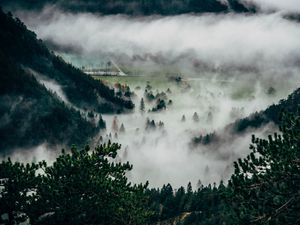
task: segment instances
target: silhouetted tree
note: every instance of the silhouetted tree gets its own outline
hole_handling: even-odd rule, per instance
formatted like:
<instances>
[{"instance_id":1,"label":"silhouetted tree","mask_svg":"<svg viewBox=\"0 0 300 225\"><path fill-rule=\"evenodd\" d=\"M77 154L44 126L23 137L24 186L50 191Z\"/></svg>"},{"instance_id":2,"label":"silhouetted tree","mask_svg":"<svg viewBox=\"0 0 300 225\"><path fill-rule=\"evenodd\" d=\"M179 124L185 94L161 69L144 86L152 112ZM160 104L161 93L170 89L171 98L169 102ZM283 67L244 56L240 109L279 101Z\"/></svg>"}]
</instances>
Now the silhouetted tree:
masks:
<instances>
[{"instance_id":1,"label":"silhouetted tree","mask_svg":"<svg viewBox=\"0 0 300 225\"><path fill-rule=\"evenodd\" d=\"M125 133L125 128L123 123L122 122L119 132L121 133Z\"/></svg>"},{"instance_id":2,"label":"silhouetted tree","mask_svg":"<svg viewBox=\"0 0 300 225\"><path fill-rule=\"evenodd\" d=\"M145 105L144 100L145 99L141 98L140 105L140 111L143 112L145 111Z\"/></svg>"},{"instance_id":3,"label":"silhouetted tree","mask_svg":"<svg viewBox=\"0 0 300 225\"><path fill-rule=\"evenodd\" d=\"M195 122L199 122L199 117L196 111L193 115L193 121Z\"/></svg>"}]
</instances>

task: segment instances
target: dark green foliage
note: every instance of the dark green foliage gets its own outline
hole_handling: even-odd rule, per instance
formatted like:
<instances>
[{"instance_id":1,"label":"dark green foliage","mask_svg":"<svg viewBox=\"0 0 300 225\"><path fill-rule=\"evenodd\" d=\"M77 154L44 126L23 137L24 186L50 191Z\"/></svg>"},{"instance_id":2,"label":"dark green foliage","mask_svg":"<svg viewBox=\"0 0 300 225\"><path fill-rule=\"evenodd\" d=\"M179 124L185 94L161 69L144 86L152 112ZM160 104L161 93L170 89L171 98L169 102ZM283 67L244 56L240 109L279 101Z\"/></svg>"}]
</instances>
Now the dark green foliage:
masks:
<instances>
[{"instance_id":1,"label":"dark green foliage","mask_svg":"<svg viewBox=\"0 0 300 225\"><path fill-rule=\"evenodd\" d=\"M80 151L73 147L70 153L63 152L52 165L48 166L45 161L30 165L26 165L19 163L12 163L10 160L4 161L0 164L0 177L3 182L4 189L0 189L0 215L7 213L11 216L6 224L19 224L20 220L29 219L29 224L63 224L67 225L86 224L90 225L94 224L101 225L126 225L131 224L135 225L148 224L147 220L151 213L145 208L146 204L145 191L146 185L131 185L127 180L125 173L133 168L129 163L117 163L113 162L121 145L108 143L107 145L102 145L96 148L93 152L87 147ZM41 175L36 175L37 169L42 171ZM32 190L34 192L29 195Z\"/></svg>"},{"instance_id":2,"label":"dark green foliage","mask_svg":"<svg viewBox=\"0 0 300 225\"><path fill-rule=\"evenodd\" d=\"M282 117L282 122L280 128L281 134L276 133L272 136L270 135L267 140L257 138L253 136L250 148L252 151L244 160L240 159L234 164L235 168L235 172L230 181L229 186L231 193L231 197L236 203L231 206L235 209L239 224L300 224L300 192L300 140L300 117L298 112L295 116L291 113L285 113Z\"/></svg>"},{"instance_id":3,"label":"dark green foliage","mask_svg":"<svg viewBox=\"0 0 300 225\"><path fill-rule=\"evenodd\" d=\"M89 111L87 115L89 118L94 118L95 115L93 111Z\"/></svg>"},{"instance_id":4,"label":"dark green foliage","mask_svg":"<svg viewBox=\"0 0 300 225\"><path fill-rule=\"evenodd\" d=\"M144 95L145 99L149 102L151 102L155 101L155 106L148 112L158 112L164 110L166 110L166 102L168 99L168 97L165 92L158 92L158 90L155 96L153 93L152 88L148 83L145 90ZM142 98L141 101L141 111L143 107L144 109L144 98ZM173 104L171 99L169 102L170 103L169 105Z\"/></svg>"},{"instance_id":5,"label":"dark green foliage","mask_svg":"<svg viewBox=\"0 0 300 225\"><path fill-rule=\"evenodd\" d=\"M152 110L150 111L154 112L158 112L164 110L166 110L166 105L165 100L161 99L158 99L156 103L156 106L152 108Z\"/></svg>"},{"instance_id":6,"label":"dark green foliage","mask_svg":"<svg viewBox=\"0 0 300 225\"><path fill-rule=\"evenodd\" d=\"M54 81L61 85L69 101L78 107L94 109L99 112L114 112L118 110L128 109L132 109L134 106L132 102L115 96L114 90L108 87L101 82L93 79L71 65L66 63L62 58L56 56L47 49L41 40L36 39L36 35L27 29L25 25L18 19L15 19L8 15L7 15L0 11L0 59L10 59L15 66L21 65L26 68L29 68ZM10 88L8 85L6 88Z\"/></svg>"},{"instance_id":7,"label":"dark green foliage","mask_svg":"<svg viewBox=\"0 0 300 225\"><path fill-rule=\"evenodd\" d=\"M148 118L147 117L145 130L150 131L156 130L156 124L154 120L151 120Z\"/></svg>"},{"instance_id":8,"label":"dark green foliage","mask_svg":"<svg viewBox=\"0 0 300 225\"><path fill-rule=\"evenodd\" d=\"M36 76L31 70L35 71L41 75L38 75L56 82L61 86L69 101L76 106L82 108L99 112L120 112L126 109L132 109L134 106L130 100L116 97L113 89L106 86L101 82L95 80L91 77L86 75L71 65L64 62L61 58L56 56L47 49L41 40L37 40L35 34L27 29L25 25L18 19L14 19L11 14L5 14L0 9L0 127L0 151L8 150L18 147L31 147L45 142L49 144L74 144L81 145L85 143L98 132L98 128L81 117L80 113L74 110L71 106L67 105L59 100L56 95L47 90L44 86L39 83ZM103 124L99 128L103 128Z\"/></svg>"},{"instance_id":9,"label":"dark green foliage","mask_svg":"<svg viewBox=\"0 0 300 225\"><path fill-rule=\"evenodd\" d=\"M279 116L281 111L284 109L296 114L298 105L300 102L300 89L297 89L285 99L280 100L279 104L274 104L270 106L265 110L260 112L257 112L253 114L246 118L237 121L233 124L228 126L228 129L232 129L232 132L242 132L249 128L258 128L270 122L273 122L278 125L280 124Z\"/></svg>"},{"instance_id":10,"label":"dark green foliage","mask_svg":"<svg viewBox=\"0 0 300 225\"><path fill-rule=\"evenodd\" d=\"M81 117L80 113L60 102L58 98L53 95L37 82L35 78L17 66L5 57L0 60L0 139L0 152L17 147L31 147L46 142L50 144L64 143L73 144L80 144L84 143L97 132L97 129Z\"/></svg>"},{"instance_id":11,"label":"dark green foliage","mask_svg":"<svg viewBox=\"0 0 300 225\"><path fill-rule=\"evenodd\" d=\"M229 0L228 5L224 4L217 0L75 0L71 1L55 0L42 0L38 1L16 0L12 2L9 0L2 0L2 4L13 9L16 7L23 7L27 9L40 9L49 4L54 4L64 10L75 12L86 12L108 14L118 14L141 15L151 15L155 14L166 15L171 15L187 13L223 13L232 12L247 13L256 11L255 7L250 5L249 3L244 5L240 0Z\"/></svg>"},{"instance_id":12,"label":"dark green foliage","mask_svg":"<svg viewBox=\"0 0 300 225\"><path fill-rule=\"evenodd\" d=\"M140 105L140 111L143 112L145 111L145 105L144 100L145 99L141 98Z\"/></svg>"},{"instance_id":13,"label":"dark green foliage","mask_svg":"<svg viewBox=\"0 0 300 225\"><path fill-rule=\"evenodd\" d=\"M203 135L198 136L193 138L191 143L191 147L194 147L200 144L204 145L208 145L215 142L219 140L219 138L216 134L215 132L211 133L210 133L203 136Z\"/></svg>"},{"instance_id":14,"label":"dark green foliage","mask_svg":"<svg viewBox=\"0 0 300 225\"><path fill-rule=\"evenodd\" d=\"M144 93L145 99L149 102L153 102L151 101L155 100L155 97L152 91L147 89L146 89Z\"/></svg>"},{"instance_id":15,"label":"dark green foliage","mask_svg":"<svg viewBox=\"0 0 300 225\"><path fill-rule=\"evenodd\" d=\"M36 195L35 191L39 182L40 182L40 177L35 175L39 165L34 164L30 164L14 163L9 159L7 161L3 161L0 165L0 224L14 225L26 221L30 212L30 206L35 200ZM7 215L6 219L2 218L3 214Z\"/></svg>"},{"instance_id":16,"label":"dark green foliage","mask_svg":"<svg viewBox=\"0 0 300 225\"><path fill-rule=\"evenodd\" d=\"M223 222L230 222L226 214L230 211L226 209L226 203L224 198L222 197L227 190L221 181L220 186L212 188L210 184L206 187L201 186L194 192L190 183L188 184L187 189L181 187L177 190L174 190L170 184L164 186L160 189L151 189L146 192L150 198L150 207L155 213L152 218L153 223L160 221L165 222L168 224L173 224L176 220L177 224L193 225L204 224L223 224Z\"/></svg>"},{"instance_id":17,"label":"dark green foliage","mask_svg":"<svg viewBox=\"0 0 300 225\"><path fill-rule=\"evenodd\" d=\"M240 133L244 131L248 128L259 128L263 125L264 125L271 121L267 119L263 114L264 113L256 113L258 112L254 113L248 117L238 120L234 125L233 130L234 128L233 132Z\"/></svg>"},{"instance_id":18,"label":"dark green foliage","mask_svg":"<svg viewBox=\"0 0 300 225\"><path fill-rule=\"evenodd\" d=\"M109 144L98 147L92 152L87 148L80 151L73 147L68 155L64 150L51 167L44 162L28 165L6 161L0 163L0 176L1 184L4 189L0 189L0 216L4 213L9 215L9 221L5 224L17 224L29 217L30 224L124 224L147 224L149 218L151 224L183 224L187 225L260 224L299 224L300 191L300 114L285 113L281 119L280 134L275 133L266 140L252 137L251 152L245 159L240 159L234 163L235 171L227 187L221 182L219 186L215 184L204 187L199 180L197 190L193 191L191 183L188 184L186 189L182 187L175 191L170 184L165 185L160 189L148 189L144 186L131 186L124 173L132 168L129 164L115 163L109 159L114 159L120 146L116 144ZM36 173L39 168L44 172L37 177ZM32 190L32 195L26 194Z\"/></svg>"},{"instance_id":19,"label":"dark green foliage","mask_svg":"<svg viewBox=\"0 0 300 225\"><path fill-rule=\"evenodd\" d=\"M299 224L300 220L300 193L299 195L300 186L300 114L284 113L280 120L280 134L275 133L273 136L269 136L267 140L257 138L253 135L250 149L253 151L244 159L240 159L234 163L235 171L226 188L222 182L217 188L215 184L213 188L209 184L206 188L199 184L199 189L194 193L189 184L186 193L183 188L178 189L167 202L165 197L159 198L161 195L166 197L165 186L161 192L152 190L151 199L160 204L160 210L157 210L158 206L152 203L153 210L157 209L155 219L170 219L167 221L176 221L175 218L183 224L191 224L195 225L202 224L266 224L274 225L289 224ZM181 201L175 203L175 198L180 196ZM169 202L175 206L170 208ZM181 219L185 214L185 219Z\"/></svg>"},{"instance_id":20,"label":"dark green foliage","mask_svg":"<svg viewBox=\"0 0 300 225\"><path fill-rule=\"evenodd\" d=\"M36 40L36 34L31 31L27 30L26 26L21 22L18 18L14 19L11 14L5 15L0 8L0 45L1 57L10 58L15 62L16 61L27 63L29 63L33 60L35 55L38 55L47 57L51 56L48 50L44 45L41 40Z\"/></svg>"},{"instance_id":21,"label":"dark green foliage","mask_svg":"<svg viewBox=\"0 0 300 225\"><path fill-rule=\"evenodd\" d=\"M106 123L103 119L101 115L100 115L98 124L98 128L101 130L105 130L106 128Z\"/></svg>"},{"instance_id":22,"label":"dark green foliage","mask_svg":"<svg viewBox=\"0 0 300 225\"><path fill-rule=\"evenodd\" d=\"M55 56L52 61L54 69L52 68L48 71L49 77L55 80L62 85L67 96L70 101L74 104L80 107L85 108L95 108L97 112L106 113L110 113L115 112L119 110L129 109L133 109L134 106L132 102L116 96L114 90L103 84L101 81L93 79L91 76L87 76L78 69L77 69L70 64L66 64L60 57ZM43 68L41 73L45 73L47 70L47 68ZM99 101L99 97L101 98Z\"/></svg>"}]
</instances>

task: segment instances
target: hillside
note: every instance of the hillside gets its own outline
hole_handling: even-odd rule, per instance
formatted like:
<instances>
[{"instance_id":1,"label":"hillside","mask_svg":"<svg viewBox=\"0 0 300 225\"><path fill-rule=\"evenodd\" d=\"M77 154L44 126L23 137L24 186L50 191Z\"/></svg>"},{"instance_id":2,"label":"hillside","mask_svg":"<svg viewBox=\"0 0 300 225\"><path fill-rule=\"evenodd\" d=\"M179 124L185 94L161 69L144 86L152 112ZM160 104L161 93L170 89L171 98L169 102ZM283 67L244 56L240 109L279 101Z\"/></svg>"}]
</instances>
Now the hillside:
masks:
<instances>
[{"instance_id":1,"label":"hillside","mask_svg":"<svg viewBox=\"0 0 300 225\"><path fill-rule=\"evenodd\" d=\"M89 138L94 136L97 132L98 128L96 124L87 121L77 109L92 110L101 113L108 113L119 112L132 109L134 106L130 99L126 99L115 96L114 90L84 74L79 70L68 64L48 50L41 40L37 39L35 34L27 29L25 25L18 19L13 18L11 14L6 14L0 9L0 122L0 151L9 150L14 148L35 146L42 143L55 144L85 144ZM60 87L66 99L62 98L40 80L42 80Z\"/></svg>"},{"instance_id":2,"label":"hillside","mask_svg":"<svg viewBox=\"0 0 300 225\"><path fill-rule=\"evenodd\" d=\"M109 88L99 81L96 81L71 65L66 63L59 57L50 52L41 40L37 39L35 34L27 29L25 25L18 19L13 20L12 15L8 16L1 12L0 21L0 47L2 54L11 59L16 64L23 67L29 68L46 78L59 84L70 102L80 108L89 108L102 113L112 113L118 111L122 111L125 109L132 109L134 106L130 100L124 100L115 96L114 90Z\"/></svg>"},{"instance_id":3,"label":"hillside","mask_svg":"<svg viewBox=\"0 0 300 225\"><path fill-rule=\"evenodd\" d=\"M140 15L174 15L186 13L226 13L230 12L247 13L253 12L257 9L252 5L243 3L237 0L229 0L227 4L218 0L189 0L185 1L171 0L86 0L75 0L71 1L55 0L30 1L22 0L10 1L8 0L3 0L2 4L12 10L21 8L26 9L37 9L39 10L48 5L54 5L66 11L73 12L86 12L106 14L117 14Z\"/></svg>"},{"instance_id":4,"label":"hillside","mask_svg":"<svg viewBox=\"0 0 300 225\"><path fill-rule=\"evenodd\" d=\"M223 133L231 134L233 140L236 135L240 135L245 133L249 131L253 132L256 128L257 129L261 128L271 122L278 126L280 123L280 119L282 111L286 111L296 113L298 109L300 102L300 88L291 93L286 99L281 100L276 104L274 104L263 110L259 112L256 112L244 118L236 120L236 121L226 126L223 130L217 131L213 133L193 138L192 145L196 146L199 144L205 145L221 143L225 140L222 139Z\"/></svg>"},{"instance_id":5,"label":"hillside","mask_svg":"<svg viewBox=\"0 0 300 225\"><path fill-rule=\"evenodd\" d=\"M240 133L252 128L259 128L266 124L270 122L272 122L279 126L280 122L280 114L283 110L291 112L296 113L300 102L300 88L291 93L286 99L284 99L280 100L279 103L271 105L265 110L258 112L254 113L248 117L238 120L232 124L231 124L225 129L229 129L234 133Z\"/></svg>"}]
</instances>

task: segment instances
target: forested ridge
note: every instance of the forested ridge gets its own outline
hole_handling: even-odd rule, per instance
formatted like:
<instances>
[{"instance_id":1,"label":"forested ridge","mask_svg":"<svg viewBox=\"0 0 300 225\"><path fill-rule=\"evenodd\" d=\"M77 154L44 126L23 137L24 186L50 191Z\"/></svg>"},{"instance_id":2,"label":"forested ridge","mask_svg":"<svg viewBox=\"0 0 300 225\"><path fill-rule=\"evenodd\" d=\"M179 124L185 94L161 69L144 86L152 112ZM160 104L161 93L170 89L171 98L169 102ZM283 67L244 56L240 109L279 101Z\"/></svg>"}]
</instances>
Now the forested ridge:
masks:
<instances>
[{"instance_id":1,"label":"forested ridge","mask_svg":"<svg viewBox=\"0 0 300 225\"><path fill-rule=\"evenodd\" d=\"M228 128L231 128L233 132L242 132L250 128L259 128L266 124L270 122L272 122L279 126L280 122L280 112L283 110L287 110L291 112L296 113L300 99L300 88L291 93L286 99L284 99L280 100L277 104L273 104L266 109L259 112L256 112L252 114L248 117L238 120L234 123L233 124L228 126Z\"/></svg>"},{"instance_id":2,"label":"forested ridge","mask_svg":"<svg viewBox=\"0 0 300 225\"><path fill-rule=\"evenodd\" d=\"M124 100L116 96L115 95L114 90L104 85L101 81L97 81L81 72L81 71L70 64L65 63L63 59L49 51L42 41L36 38L36 34L33 32L28 30L24 24L17 18L13 18L12 14L6 14L1 11L1 28L1 36L0 45L2 53L5 57L10 59L15 64L23 67L27 67L56 82L61 85L69 101L79 107L85 107L92 108L96 111L101 112L116 112L117 110L132 109L134 104L129 100Z\"/></svg>"},{"instance_id":3,"label":"forested ridge","mask_svg":"<svg viewBox=\"0 0 300 225\"><path fill-rule=\"evenodd\" d=\"M257 129L263 128L266 124L272 123L279 127L280 123L280 115L283 110L288 110L288 111L296 114L300 100L300 87L298 89L292 92L286 99L282 99L277 103L271 105L264 110L258 111L260 112L255 112L248 116L244 118L239 119L232 123L228 125L223 129L215 132L200 136L194 137L191 143L194 147L200 144L202 145L217 144L225 141L222 136L222 133L228 133L232 135L232 139L239 135L243 134L250 130L251 131Z\"/></svg>"},{"instance_id":4,"label":"forested ridge","mask_svg":"<svg viewBox=\"0 0 300 225\"><path fill-rule=\"evenodd\" d=\"M247 13L251 13L256 11L254 5L236 0L230 0L226 3L218 0L86 0L75 0L71 1L53 0L30 1L26 0L17 0L12 2L8 0L3 0L2 4L11 8L18 7L16 8L22 7L25 9L41 9L48 5L54 5L64 10L72 12L88 12L106 14L117 14L140 15L151 15L155 14L162 15L174 15L186 13L226 13L230 12Z\"/></svg>"},{"instance_id":5,"label":"forested ridge","mask_svg":"<svg viewBox=\"0 0 300 225\"><path fill-rule=\"evenodd\" d=\"M101 81L97 81L81 72L81 71L66 63L59 57L50 52L41 40L37 39L35 34L27 29L25 25L18 19L13 17L10 13L6 14L0 9L0 120L0 135L1 139L0 146L0 151L2 152L21 147L32 147L46 142L51 145L62 144L72 144L83 145L98 132L100 128L96 125L89 122L76 110L72 106L86 110L91 110L101 113L105 113L120 112L126 110L131 110L134 106L130 99L116 96L113 89L104 85ZM60 85L70 104L62 101L57 94L46 88L38 79L45 79L51 82L55 82Z\"/></svg>"}]
</instances>

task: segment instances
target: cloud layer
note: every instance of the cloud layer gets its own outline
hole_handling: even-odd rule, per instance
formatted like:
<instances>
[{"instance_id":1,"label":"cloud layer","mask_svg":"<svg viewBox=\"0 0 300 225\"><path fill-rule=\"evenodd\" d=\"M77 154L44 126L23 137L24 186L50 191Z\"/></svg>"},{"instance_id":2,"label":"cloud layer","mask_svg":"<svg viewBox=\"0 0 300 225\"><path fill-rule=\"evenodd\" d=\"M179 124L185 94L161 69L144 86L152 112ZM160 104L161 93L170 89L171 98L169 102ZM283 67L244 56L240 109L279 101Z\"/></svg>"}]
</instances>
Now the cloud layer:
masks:
<instances>
[{"instance_id":1,"label":"cloud layer","mask_svg":"<svg viewBox=\"0 0 300 225\"><path fill-rule=\"evenodd\" d=\"M289 13L300 13L300 2L297 0L241 0L247 3L253 3L259 7L263 10L272 10L281 11Z\"/></svg>"},{"instance_id":2,"label":"cloud layer","mask_svg":"<svg viewBox=\"0 0 300 225\"><path fill-rule=\"evenodd\" d=\"M89 14L70 14L51 9L46 9L41 13L19 12L18 14L30 28L37 32L39 37L65 50L68 49L85 58L100 58L104 56L122 58L130 61L150 61L157 64L178 65L182 67L220 69L236 68L251 71L272 71L283 70L291 72L295 69L299 69L300 55L300 25L295 22L283 19L280 14L258 15L247 16L243 15L186 15L167 17L148 17L136 18L120 16L100 16Z\"/></svg>"}]
</instances>

